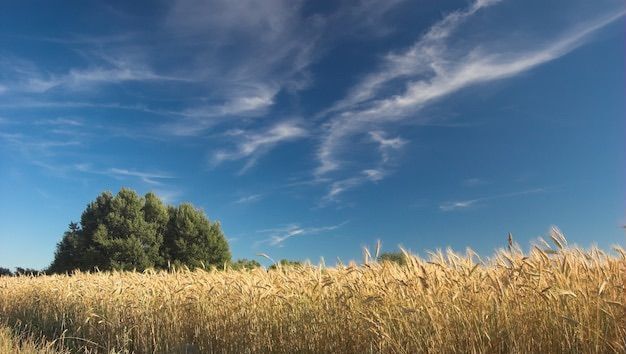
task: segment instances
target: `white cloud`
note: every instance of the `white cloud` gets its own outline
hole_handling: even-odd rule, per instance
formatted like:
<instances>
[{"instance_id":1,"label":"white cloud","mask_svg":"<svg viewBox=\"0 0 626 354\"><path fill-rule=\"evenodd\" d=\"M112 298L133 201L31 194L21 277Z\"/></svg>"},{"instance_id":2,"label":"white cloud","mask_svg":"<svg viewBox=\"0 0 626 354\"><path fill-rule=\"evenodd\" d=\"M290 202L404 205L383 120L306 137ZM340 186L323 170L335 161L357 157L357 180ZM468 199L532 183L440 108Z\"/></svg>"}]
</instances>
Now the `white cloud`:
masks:
<instances>
[{"instance_id":1,"label":"white cloud","mask_svg":"<svg viewBox=\"0 0 626 354\"><path fill-rule=\"evenodd\" d=\"M340 194L357 187L367 182L376 182L381 180L386 176L386 172L380 169L367 169L361 171L359 175L335 181L330 184L328 192L322 199L322 205L332 201L336 201Z\"/></svg>"},{"instance_id":2,"label":"white cloud","mask_svg":"<svg viewBox=\"0 0 626 354\"><path fill-rule=\"evenodd\" d=\"M150 172L113 167L106 169L101 169L95 168L89 163L78 163L71 166L76 171L84 173L102 175L118 179L131 177L136 178L148 184L157 186L158 185L162 185L163 180L175 179L176 177L170 174L158 172Z\"/></svg>"},{"instance_id":3,"label":"white cloud","mask_svg":"<svg viewBox=\"0 0 626 354\"><path fill-rule=\"evenodd\" d=\"M263 131L248 133L242 133L238 140L236 148L230 151L224 150L216 152L213 156L213 164L219 164L224 161L244 159L248 159L244 171L255 163L257 158L261 155L267 152L282 142L290 141L304 137L308 135L307 131L294 121L284 121L276 124Z\"/></svg>"},{"instance_id":4,"label":"white cloud","mask_svg":"<svg viewBox=\"0 0 626 354\"><path fill-rule=\"evenodd\" d=\"M204 106L188 108L175 114L183 116L174 122L166 124L164 130L170 134L182 136L191 136L196 135L232 117L255 117L264 115L274 102L274 98L278 91L279 87L260 87L254 90L248 89L228 99L228 101L222 104Z\"/></svg>"},{"instance_id":5,"label":"white cloud","mask_svg":"<svg viewBox=\"0 0 626 354\"><path fill-rule=\"evenodd\" d=\"M325 112L343 111L376 97L380 89L385 85L398 78L408 78L429 71L438 71L441 65L438 61L440 53L445 50L445 41L465 20L481 9L495 4L501 0L475 1L468 9L450 13L437 23L432 26L413 46L401 53L388 53L380 70L367 76L351 90L347 97L338 102Z\"/></svg>"},{"instance_id":6,"label":"white cloud","mask_svg":"<svg viewBox=\"0 0 626 354\"><path fill-rule=\"evenodd\" d=\"M169 188L165 189L161 188L157 189L152 190L152 192L156 195L166 204L173 204L179 201L179 200L183 193L181 190Z\"/></svg>"},{"instance_id":7,"label":"white cloud","mask_svg":"<svg viewBox=\"0 0 626 354\"><path fill-rule=\"evenodd\" d=\"M485 179L473 177L474 178L468 178L462 181L462 184L468 187L474 187L483 186L489 184L489 181L485 180Z\"/></svg>"},{"instance_id":8,"label":"white cloud","mask_svg":"<svg viewBox=\"0 0 626 354\"><path fill-rule=\"evenodd\" d=\"M447 202L440 204L439 208L443 211L451 211L468 208L472 206L480 200L478 199L472 199L474 200L455 201L451 202Z\"/></svg>"},{"instance_id":9,"label":"white cloud","mask_svg":"<svg viewBox=\"0 0 626 354\"><path fill-rule=\"evenodd\" d=\"M292 94L307 87L312 81L308 68L340 39L355 34L372 34L383 29L383 16L404 0L377 1L361 0L339 4L330 12L311 12L307 3L300 0L237 1L219 0L174 0L164 5L163 15L155 19L150 33L142 32L113 33L106 36L94 36L89 34L69 35L62 38L24 36L25 41L44 41L60 47L73 49L80 56L67 61L68 67L45 68L45 61L0 57L0 67L7 75L0 76L3 89L6 80L6 90L18 93L29 93L28 97L50 97L47 101L40 101L38 107L93 107L129 109L168 116L170 122L160 122L156 133L170 135L197 136L216 125L242 118L265 116L275 103L277 95L284 93ZM180 103L175 110L165 111L153 103L156 99L144 104L93 103L99 101L90 99L83 102L63 102L56 99L66 94L63 90L73 90L92 98L105 91L95 90L106 84L132 82L149 85L165 82L182 89L170 89L165 99ZM112 21L125 16L123 11L111 6ZM35 108L27 103L7 102L3 104L18 108Z\"/></svg>"},{"instance_id":10,"label":"white cloud","mask_svg":"<svg viewBox=\"0 0 626 354\"><path fill-rule=\"evenodd\" d=\"M623 16L624 10L575 25L551 39L541 38L529 43L504 42L507 38L501 36L488 43L472 43L466 40L462 46L450 41L450 37L459 31L462 24L472 18L477 12L499 2L497 1L476 1L465 10L451 13L429 29L414 45L402 52L388 54L377 71L368 75L350 90L346 97L320 115L329 117L317 153L318 165L314 174L319 178L343 167L342 155L354 150L354 137L369 132L371 138L380 143L381 148L388 148L383 160L389 160L389 148L401 145L405 140L389 140L376 133L381 127L409 120L424 120L415 113L428 104L473 85L516 76L537 66L565 55L585 42L592 33ZM363 179L358 177L336 182L329 195L345 190L344 186L357 184Z\"/></svg>"},{"instance_id":11,"label":"white cloud","mask_svg":"<svg viewBox=\"0 0 626 354\"><path fill-rule=\"evenodd\" d=\"M367 169L362 171L362 172L365 176L367 180L374 181L379 181L383 179L385 174L383 171L375 169Z\"/></svg>"},{"instance_id":12,"label":"white cloud","mask_svg":"<svg viewBox=\"0 0 626 354\"><path fill-rule=\"evenodd\" d=\"M136 177L149 184L158 185L162 183L158 180L167 179L171 179L175 177L167 174L147 172L133 170L129 170L120 168L111 168L103 172L103 174L107 174L111 176L118 177Z\"/></svg>"},{"instance_id":13,"label":"white cloud","mask_svg":"<svg viewBox=\"0 0 626 354\"><path fill-rule=\"evenodd\" d=\"M0 64L9 73L13 73L14 79L9 83L5 83L3 92L14 91L20 93L36 93L41 94L55 88L62 88L72 90L83 90L92 88L97 85L120 83L134 81L148 82L167 81L180 81L187 82L194 81L188 78L169 76L155 73L152 69L121 59L112 60L108 59L100 64L85 68L71 68L67 73L44 73L34 64L24 60L10 59L3 59ZM104 58L98 58L100 62Z\"/></svg>"},{"instance_id":14,"label":"white cloud","mask_svg":"<svg viewBox=\"0 0 626 354\"><path fill-rule=\"evenodd\" d=\"M165 32L177 38L180 42L167 43L169 47L191 49L194 53L194 60L179 70L187 76L198 78L203 81L205 103L192 105L182 111L184 118L167 125L167 131L179 135L196 135L229 117L246 117L263 115L274 104L276 95L283 90L298 90L306 86L309 80L306 70L316 57L316 51L323 28L321 21L302 17L304 2L283 0L255 1L236 1L214 0L210 1L178 0L173 2L163 28Z\"/></svg>"},{"instance_id":15,"label":"white cloud","mask_svg":"<svg viewBox=\"0 0 626 354\"><path fill-rule=\"evenodd\" d=\"M55 140L43 137L37 137L19 133L10 133L0 132L0 140L4 141L9 146L17 150L27 158L30 158L36 156L40 157L43 155L51 155L55 154L57 150L70 147L75 147L83 144L77 140Z\"/></svg>"},{"instance_id":16,"label":"white cloud","mask_svg":"<svg viewBox=\"0 0 626 354\"><path fill-rule=\"evenodd\" d=\"M343 150L345 139L368 130L377 129L384 120L389 119L388 112L382 112L383 108L391 106L387 101L391 98L382 99L378 97L380 92L383 88L399 79L408 80L413 77L430 72L436 75L442 71L440 53L445 50L445 40L462 22L482 8L495 3L495 1L474 2L468 10L453 12L431 27L422 38L407 50L400 54L392 53L387 55L379 71L369 74L359 83L351 89L347 97L339 101L323 113L323 115L331 114L331 119L328 125L329 134L324 137L317 153L319 165L315 171L316 176L320 176L340 168L341 164L336 155Z\"/></svg>"},{"instance_id":17,"label":"white cloud","mask_svg":"<svg viewBox=\"0 0 626 354\"><path fill-rule=\"evenodd\" d=\"M408 141L399 137L393 138L386 138L384 132L380 131L370 131L369 134L373 141L379 144L379 149L384 163L388 162L390 158L390 151L399 149L403 147Z\"/></svg>"},{"instance_id":18,"label":"white cloud","mask_svg":"<svg viewBox=\"0 0 626 354\"><path fill-rule=\"evenodd\" d=\"M408 142L403 139L398 137L394 138L385 138L385 133L380 131L374 131L370 133L371 138L376 142L380 144L381 148L386 148L399 149Z\"/></svg>"},{"instance_id":19,"label":"white cloud","mask_svg":"<svg viewBox=\"0 0 626 354\"><path fill-rule=\"evenodd\" d=\"M298 224L291 224L283 227L258 231L261 233L269 234L269 237L258 242L257 245L261 243L267 243L272 246L277 246L282 247L283 243L289 239L298 236L315 235L335 230L341 227L347 223L347 221L338 224L329 226L317 227L302 227Z\"/></svg>"},{"instance_id":20,"label":"white cloud","mask_svg":"<svg viewBox=\"0 0 626 354\"><path fill-rule=\"evenodd\" d=\"M309 14L304 1L280 0L257 1L251 0L236 1L220 0L173 0L164 29L182 43L171 43L172 47L194 48L196 60L180 70L190 77L200 78L207 82L206 103L190 106L182 112L183 118L166 125L166 131L178 135L197 135L229 118L264 116L276 102L277 95L282 92L293 93L308 87L312 80L308 68L330 47L340 38L356 31L369 33L382 29L382 17L403 0L377 1L367 0L338 4L337 9L330 13ZM197 38L204 39L198 43Z\"/></svg>"},{"instance_id":21,"label":"white cloud","mask_svg":"<svg viewBox=\"0 0 626 354\"><path fill-rule=\"evenodd\" d=\"M249 195L241 197L233 202L233 204L250 204L259 201L263 198L263 194L251 194L253 195Z\"/></svg>"},{"instance_id":22,"label":"white cloud","mask_svg":"<svg viewBox=\"0 0 626 354\"><path fill-rule=\"evenodd\" d=\"M443 202L439 206L440 211L448 212L471 208L472 207L482 202L499 199L508 198L533 194L542 193L546 191L544 188L537 188L528 190L490 196L464 200Z\"/></svg>"},{"instance_id":23,"label":"white cloud","mask_svg":"<svg viewBox=\"0 0 626 354\"><path fill-rule=\"evenodd\" d=\"M83 121L78 119L72 118L56 118L54 119L47 119L36 121L35 124L42 125L61 126L66 126L77 127L82 126L84 125Z\"/></svg>"}]
</instances>

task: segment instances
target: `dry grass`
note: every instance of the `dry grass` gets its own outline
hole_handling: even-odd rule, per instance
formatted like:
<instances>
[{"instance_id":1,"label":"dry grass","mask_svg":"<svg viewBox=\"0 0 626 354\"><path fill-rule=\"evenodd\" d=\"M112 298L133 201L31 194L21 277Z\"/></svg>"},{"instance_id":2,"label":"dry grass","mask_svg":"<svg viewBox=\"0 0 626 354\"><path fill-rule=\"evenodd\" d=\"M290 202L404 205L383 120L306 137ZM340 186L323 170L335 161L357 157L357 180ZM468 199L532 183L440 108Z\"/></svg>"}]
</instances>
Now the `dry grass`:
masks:
<instances>
[{"instance_id":1,"label":"dry grass","mask_svg":"<svg viewBox=\"0 0 626 354\"><path fill-rule=\"evenodd\" d=\"M41 340L37 341L31 338L23 338L17 337L8 327L0 327L0 353L7 354L62 354L64 352L55 347L53 343L46 343Z\"/></svg>"},{"instance_id":2,"label":"dry grass","mask_svg":"<svg viewBox=\"0 0 626 354\"><path fill-rule=\"evenodd\" d=\"M555 231L555 249L535 248L526 255L517 250L500 252L483 263L470 250L465 256L449 252L432 253L427 261L411 255L408 266L376 262L332 268L301 266L267 272L261 269L250 271L198 271L79 274L63 276L0 278L0 319L12 326L27 326L32 334L45 335L70 348L104 352L114 350L141 353L264 353L323 352L368 353L372 352L427 353L605 353L626 351L626 316L624 280L626 255L620 248L612 256L596 249L588 251L566 247L564 239Z\"/></svg>"}]
</instances>

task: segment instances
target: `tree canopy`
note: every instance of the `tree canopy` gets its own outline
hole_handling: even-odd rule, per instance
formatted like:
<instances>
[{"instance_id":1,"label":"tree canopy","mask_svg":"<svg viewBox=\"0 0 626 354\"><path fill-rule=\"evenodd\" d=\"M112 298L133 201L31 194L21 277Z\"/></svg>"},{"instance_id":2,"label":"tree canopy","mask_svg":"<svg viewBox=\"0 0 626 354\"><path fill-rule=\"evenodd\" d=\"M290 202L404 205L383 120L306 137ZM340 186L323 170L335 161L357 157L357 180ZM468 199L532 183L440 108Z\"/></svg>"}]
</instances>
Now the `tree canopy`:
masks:
<instances>
[{"instance_id":1,"label":"tree canopy","mask_svg":"<svg viewBox=\"0 0 626 354\"><path fill-rule=\"evenodd\" d=\"M290 267L303 265L301 261L285 259L281 259L278 263L279 264L273 264L267 269L269 270L273 270L277 269L281 267Z\"/></svg>"},{"instance_id":2,"label":"tree canopy","mask_svg":"<svg viewBox=\"0 0 626 354\"><path fill-rule=\"evenodd\" d=\"M250 260L245 258L232 262L229 267L234 270L251 269L259 268L262 266L261 265L258 261L254 260Z\"/></svg>"},{"instance_id":3,"label":"tree canopy","mask_svg":"<svg viewBox=\"0 0 626 354\"><path fill-rule=\"evenodd\" d=\"M400 265L405 265L407 264L407 260L405 254L401 252L386 252L388 253L383 253L378 257L378 261L383 262L391 262L396 263Z\"/></svg>"},{"instance_id":4,"label":"tree canopy","mask_svg":"<svg viewBox=\"0 0 626 354\"><path fill-rule=\"evenodd\" d=\"M134 270L143 270L149 268L166 268L171 265L193 268L199 267L222 266L231 260L229 246L218 222L210 222L202 211L187 203L176 206L166 206L154 193L149 193L142 197L131 189L122 189L115 195L109 192L102 193L92 202L88 204L80 219L80 224L71 223L57 246L54 260L48 270L54 273L68 272L76 269L85 270Z\"/></svg>"}]
</instances>

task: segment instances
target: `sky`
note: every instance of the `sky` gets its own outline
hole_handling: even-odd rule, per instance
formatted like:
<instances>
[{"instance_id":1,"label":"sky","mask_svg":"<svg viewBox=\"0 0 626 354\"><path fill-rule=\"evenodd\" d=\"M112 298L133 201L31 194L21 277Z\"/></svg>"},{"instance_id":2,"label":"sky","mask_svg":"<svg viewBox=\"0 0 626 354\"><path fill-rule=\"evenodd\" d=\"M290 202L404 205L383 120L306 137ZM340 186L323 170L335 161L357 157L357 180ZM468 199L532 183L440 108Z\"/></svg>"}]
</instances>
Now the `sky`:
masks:
<instances>
[{"instance_id":1,"label":"sky","mask_svg":"<svg viewBox=\"0 0 626 354\"><path fill-rule=\"evenodd\" d=\"M220 221L235 258L264 259L256 255L329 262L361 260L362 248L381 240L384 251L396 251L400 245L419 254L449 247L463 252L468 246L486 256L505 245L508 232L525 248L557 224L571 243L585 247L624 244L626 159L625 6L623 0L572 0L350 1L248 0L86 1L41 2L24 0L2 2L0 14L0 266L46 268L65 229L99 193L127 187L144 194L152 190L170 204L189 202L204 210L210 221Z\"/></svg>"}]
</instances>

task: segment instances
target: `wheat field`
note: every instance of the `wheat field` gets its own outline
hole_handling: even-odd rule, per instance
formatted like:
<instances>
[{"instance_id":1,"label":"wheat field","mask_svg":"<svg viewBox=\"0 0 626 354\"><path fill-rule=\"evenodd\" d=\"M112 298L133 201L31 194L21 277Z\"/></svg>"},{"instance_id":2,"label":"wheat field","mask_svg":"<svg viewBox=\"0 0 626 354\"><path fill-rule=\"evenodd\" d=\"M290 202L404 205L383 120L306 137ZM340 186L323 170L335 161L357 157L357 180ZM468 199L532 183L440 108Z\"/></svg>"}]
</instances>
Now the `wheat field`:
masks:
<instances>
[{"instance_id":1,"label":"wheat field","mask_svg":"<svg viewBox=\"0 0 626 354\"><path fill-rule=\"evenodd\" d=\"M625 252L619 247L609 254L597 249L585 250L567 246L564 237L553 231L552 248L546 244L534 247L526 255L515 246L482 261L472 250L462 255L450 251L432 253L425 259L411 255L406 265L385 262L379 263L366 251L364 263L331 267L304 265L269 271L262 269L235 271L231 270L152 272L137 273L125 272L0 278L0 321L15 332L52 344L40 353L48 353L51 346L76 352L107 353L484 353L626 353ZM1 339L9 333L4 329L0 334L0 348L10 348Z\"/></svg>"}]
</instances>

